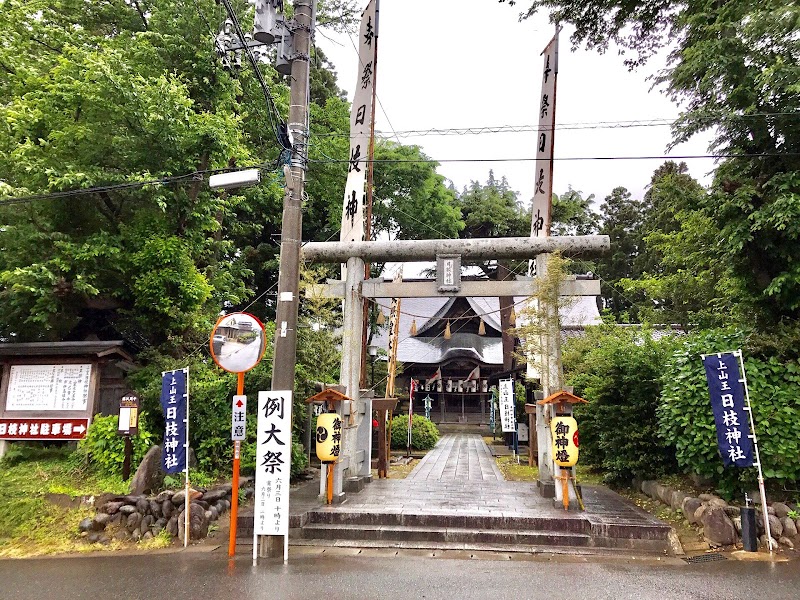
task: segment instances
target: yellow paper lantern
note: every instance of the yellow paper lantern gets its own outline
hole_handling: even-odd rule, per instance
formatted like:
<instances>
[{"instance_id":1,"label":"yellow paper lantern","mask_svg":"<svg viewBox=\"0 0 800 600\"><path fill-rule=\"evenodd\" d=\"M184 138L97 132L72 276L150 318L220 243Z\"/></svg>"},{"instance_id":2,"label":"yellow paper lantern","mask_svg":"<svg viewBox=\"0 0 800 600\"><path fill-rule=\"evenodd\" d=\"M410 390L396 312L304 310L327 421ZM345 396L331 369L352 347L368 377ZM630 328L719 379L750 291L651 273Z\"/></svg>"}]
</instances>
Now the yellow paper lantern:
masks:
<instances>
[{"instance_id":1,"label":"yellow paper lantern","mask_svg":"<svg viewBox=\"0 0 800 600\"><path fill-rule=\"evenodd\" d=\"M323 413L317 417L316 440L316 453L319 460L324 463L336 462L341 452L342 426L342 421L340 416L335 413Z\"/></svg>"},{"instance_id":2,"label":"yellow paper lantern","mask_svg":"<svg viewBox=\"0 0 800 600\"><path fill-rule=\"evenodd\" d=\"M551 422L551 431L553 442L553 446L552 450L555 463L561 467L572 467L578 462L579 450L579 439L577 422L573 417L563 416L555 416Z\"/></svg>"}]
</instances>

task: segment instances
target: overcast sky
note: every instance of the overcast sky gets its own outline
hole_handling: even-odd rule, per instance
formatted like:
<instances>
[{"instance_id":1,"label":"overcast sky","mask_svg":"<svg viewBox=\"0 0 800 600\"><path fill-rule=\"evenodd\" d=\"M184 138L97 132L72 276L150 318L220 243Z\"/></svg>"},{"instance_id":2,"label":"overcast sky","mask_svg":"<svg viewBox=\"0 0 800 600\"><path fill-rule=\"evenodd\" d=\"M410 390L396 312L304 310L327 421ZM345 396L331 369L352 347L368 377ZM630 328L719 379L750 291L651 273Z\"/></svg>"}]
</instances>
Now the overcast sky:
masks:
<instances>
[{"instance_id":1,"label":"overcast sky","mask_svg":"<svg viewBox=\"0 0 800 600\"><path fill-rule=\"evenodd\" d=\"M376 129L383 131L396 131L536 124L541 84L542 52L555 31L544 15L520 23L517 17L524 0L516 8L490 0L382 0L380 6L380 33L377 88L379 102ZM583 50L571 52L568 27L561 35L556 117L557 127L570 124L675 118L678 108L646 80L664 59L630 74L615 51L603 55ZM670 139L669 126L628 128L587 128L556 131L555 140L554 192L561 194L570 187L596 196L596 207L614 187L624 186L640 199L653 172L664 160L557 160L572 157L663 156ZM420 145L428 156L443 162L438 170L460 189L472 180L485 181L491 168L497 178L505 176L522 201L529 202L533 192L533 162L444 162L455 159L510 159L535 157L535 131L518 133L401 137L403 143ZM358 57L349 36L333 36L325 30L316 40L336 68L340 86L351 94L356 82ZM675 148L671 155L707 155L708 135ZM692 175L706 185L714 162L709 159L686 160Z\"/></svg>"}]
</instances>

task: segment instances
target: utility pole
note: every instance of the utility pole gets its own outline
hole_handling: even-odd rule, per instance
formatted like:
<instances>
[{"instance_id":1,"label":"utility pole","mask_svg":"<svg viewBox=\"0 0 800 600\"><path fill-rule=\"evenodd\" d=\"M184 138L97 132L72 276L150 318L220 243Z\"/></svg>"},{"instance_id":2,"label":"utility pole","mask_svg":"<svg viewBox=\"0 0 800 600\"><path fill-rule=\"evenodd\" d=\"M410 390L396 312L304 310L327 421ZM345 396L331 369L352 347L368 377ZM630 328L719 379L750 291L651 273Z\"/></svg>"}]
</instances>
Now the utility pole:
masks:
<instances>
[{"instance_id":1,"label":"utility pole","mask_svg":"<svg viewBox=\"0 0 800 600\"><path fill-rule=\"evenodd\" d=\"M272 383L272 390L294 390L297 338L297 326L299 303L299 272L302 231L302 203L307 165L310 55L310 49L316 11L316 0L295 0L294 7L293 41L295 54L291 70L290 99L288 130L292 142L291 163L285 167L286 180L281 241ZM262 536L259 553L261 557L280 557L283 552L283 536Z\"/></svg>"}]
</instances>

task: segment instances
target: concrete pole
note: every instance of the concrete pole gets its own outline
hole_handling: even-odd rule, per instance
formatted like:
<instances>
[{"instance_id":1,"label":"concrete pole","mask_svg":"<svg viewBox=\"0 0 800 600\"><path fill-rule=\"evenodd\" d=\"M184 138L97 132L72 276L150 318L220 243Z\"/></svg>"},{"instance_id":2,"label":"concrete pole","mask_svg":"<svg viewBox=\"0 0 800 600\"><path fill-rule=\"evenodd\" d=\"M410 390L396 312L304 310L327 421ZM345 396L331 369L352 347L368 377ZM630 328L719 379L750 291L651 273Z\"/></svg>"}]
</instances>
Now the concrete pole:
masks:
<instances>
[{"instance_id":1,"label":"concrete pole","mask_svg":"<svg viewBox=\"0 0 800 600\"><path fill-rule=\"evenodd\" d=\"M316 0L294 0L294 19L297 25L293 35L296 57L292 64L288 129L293 140L291 163L286 176L287 189L284 197L276 321L272 383L272 390L294 390L299 299L299 268L302 231L302 214L301 209L307 163L308 137L308 101L311 37L315 25L313 21ZM280 557L283 553L283 540L281 536L262 536L260 550L261 557Z\"/></svg>"}]
</instances>

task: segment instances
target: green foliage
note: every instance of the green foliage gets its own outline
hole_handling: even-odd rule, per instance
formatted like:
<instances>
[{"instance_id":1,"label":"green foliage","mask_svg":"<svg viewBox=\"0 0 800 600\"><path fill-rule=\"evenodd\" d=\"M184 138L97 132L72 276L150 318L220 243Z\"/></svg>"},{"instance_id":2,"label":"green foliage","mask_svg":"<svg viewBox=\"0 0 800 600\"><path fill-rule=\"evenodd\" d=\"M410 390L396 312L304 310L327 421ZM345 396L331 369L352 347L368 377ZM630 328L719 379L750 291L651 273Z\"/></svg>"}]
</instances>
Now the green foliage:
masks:
<instances>
[{"instance_id":1,"label":"green foliage","mask_svg":"<svg viewBox=\"0 0 800 600\"><path fill-rule=\"evenodd\" d=\"M438 429L434 423L423 416L413 414L412 419L411 444L412 449L421 450L429 450L434 447L440 436ZM398 415L392 419L390 426L391 432L391 449L405 449L407 446L407 438L408 416Z\"/></svg>"},{"instance_id":2,"label":"green foliage","mask_svg":"<svg viewBox=\"0 0 800 600\"><path fill-rule=\"evenodd\" d=\"M608 482L627 482L633 477L656 477L674 469L673 449L659 439L657 412L662 388L661 376L664 363L677 343L675 339L666 337L656 340L647 328L623 328L613 325L604 325L587 329L585 338L569 338L563 357L566 381L575 387L575 393L590 403L576 407L575 414L580 430L581 446L580 461L602 471Z\"/></svg>"},{"instance_id":3,"label":"green foliage","mask_svg":"<svg viewBox=\"0 0 800 600\"><path fill-rule=\"evenodd\" d=\"M109 475L121 473L125 455L124 446L124 437L117 434L118 420L118 415L101 416L96 415L89 427L86 436L78 444L79 451L102 473ZM132 453L131 466L133 471L149 449L153 445L155 436L150 432L147 421L147 413L141 412L139 418L139 430L137 435L131 437L132 445Z\"/></svg>"},{"instance_id":4,"label":"green foliage","mask_svg":"<svg viewBox=\"0 0 800 600\"><path fill-rule=\"evenodd\" d=\"M661 437L675 449L675 456L681 468L713 479L720 490L728 496L739 495L743 489L752 490L756 485L755 469L724 468L718 452L715 427L701 355L742 348L749 391L764 474L769 484L776 486L788 484L792 486L800 479L800 465L797 460L800 450L800 369L795 348L793 357L781 356L773 343L771 348L763 346L763 340L747 331L738 329L701 331L688 337L681 348L675 351L665 366L662 400L658 415Z\"/></svg>"},{"instance_id":5,"label":"green foliage","mask_svg":"<svg viewBox=\"0 0 800 600\"><path fill-rule=\"evenodd\" d=\"M594 199L594 194L590 194L585 199L580 191L574 190L569 186L568 191L560 196L553 194L551 221L551 235L557 236L572 235L592 235L598 233L599 223L599 215L592 210L591 205Z\"/></svg>"}]
</instances>

